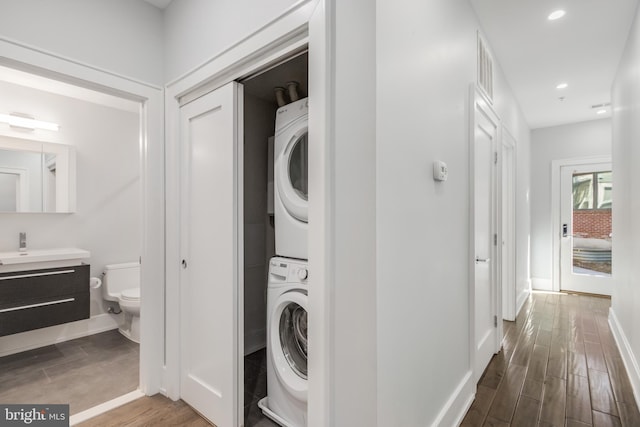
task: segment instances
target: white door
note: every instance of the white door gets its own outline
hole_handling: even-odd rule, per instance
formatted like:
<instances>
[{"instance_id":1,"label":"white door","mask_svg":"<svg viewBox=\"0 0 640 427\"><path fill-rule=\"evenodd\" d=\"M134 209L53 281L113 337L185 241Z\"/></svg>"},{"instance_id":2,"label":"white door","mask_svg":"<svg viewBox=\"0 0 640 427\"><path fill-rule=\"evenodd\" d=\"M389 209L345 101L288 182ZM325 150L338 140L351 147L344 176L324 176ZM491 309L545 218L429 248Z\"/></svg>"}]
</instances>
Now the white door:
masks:
<instances>
[{"instance_id":1,"label":"white door","mask_svg":"<svg viewBox=\"0 0 640 427\"><path fill-rule=\"evenodd\" d=\"M241 86L233 82L182 107L180 127L182 148L181 197L181 244L182 266L180 281L180 362L181 366L180 397L218 427L238 426L238 390L239 348L238 331L239 265L238 246L239 238L238 215L239 206L238 133L238 93Z\"/></svg>"},{"instance_id":2,"label":"white door","mask_svg":"<svg viewBox=\"0 0 640 427\"><path fill-rule=\"evenodd\" d=\"M473 185L472 212L473 269L472 269L474 312L474 370L475 380L479 379L491 358L499 349L497 313L498 309L497 288L495 280L496 276L493 262L496 254L494 236L496 228L495 175L497 159L497 144L499 119L481 95L474 91L472 139L472 179Z\"/></svg>"},{"instance_id":3,"label":"white door","mask_svg":"<svg viewBox=\"0 0 640 427\"><path fill-rule=\"evenodd\" d=\"M612 209L612 175L610 162L562 166L560 172L560 256L560 290L606 295L611 295L612 251L611 217Z\"/></svg>"}]
</instances>

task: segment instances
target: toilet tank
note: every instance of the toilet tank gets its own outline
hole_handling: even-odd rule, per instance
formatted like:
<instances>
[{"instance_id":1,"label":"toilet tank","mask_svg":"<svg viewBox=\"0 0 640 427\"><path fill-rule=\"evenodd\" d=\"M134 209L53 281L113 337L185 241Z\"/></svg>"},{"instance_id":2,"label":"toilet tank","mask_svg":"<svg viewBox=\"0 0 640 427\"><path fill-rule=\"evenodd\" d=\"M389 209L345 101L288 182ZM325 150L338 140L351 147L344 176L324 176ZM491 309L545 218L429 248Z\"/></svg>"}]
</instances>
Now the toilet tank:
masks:
<instances>
[{"instance_id":1,"label":"toilet tank","mask_svg":"<svg viewBox=\"0 0 640 427\"><path fill-rule=\"evenodd\" d=\"M117 301L121 292L125 290L140 287L140 264L137 262L129 262L131 263L114 264L106 265L104 269L103 286L102 284L103 296L106 300Z\"/></svg>"}]
</instances>

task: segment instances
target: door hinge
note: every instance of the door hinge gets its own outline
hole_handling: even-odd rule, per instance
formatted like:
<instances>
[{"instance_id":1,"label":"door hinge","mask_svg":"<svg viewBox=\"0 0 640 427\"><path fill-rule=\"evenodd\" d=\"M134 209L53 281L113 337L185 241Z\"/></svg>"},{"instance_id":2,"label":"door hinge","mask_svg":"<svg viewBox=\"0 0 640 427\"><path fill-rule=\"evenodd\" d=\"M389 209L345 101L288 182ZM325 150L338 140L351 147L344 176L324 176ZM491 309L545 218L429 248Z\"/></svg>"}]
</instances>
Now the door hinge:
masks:
<instances>
[{"instance_id":1,"label":"door hinge","mask_svg":"<svg viewBox=\"0 0 640 427\"><path fill-rule=\"evenodd\" d=\"M494 234L494 240L493 238L494 242L494 246L497 246L497 234L498 233Z\"/></svg>"},{"instance_id":2,"label":"door hinge","mask_svg":"<svg viewBox=\"0 0 640 427\"><path fill-rule=\"evenodd\" d=\"M497 319L497 315L494 315L494 327L497 328L498 324Z\"/></svg>"},{"instance_id":3,"label":"door hinge","mask_svg":"<svg viewBox=\"0 0 640 427\"><path fill-rule=\"evenodd\" d=\"M498 151L494 152L494 164L497 164L498 162L498 152L496 152Z\"/></svg>"}]
</instances>

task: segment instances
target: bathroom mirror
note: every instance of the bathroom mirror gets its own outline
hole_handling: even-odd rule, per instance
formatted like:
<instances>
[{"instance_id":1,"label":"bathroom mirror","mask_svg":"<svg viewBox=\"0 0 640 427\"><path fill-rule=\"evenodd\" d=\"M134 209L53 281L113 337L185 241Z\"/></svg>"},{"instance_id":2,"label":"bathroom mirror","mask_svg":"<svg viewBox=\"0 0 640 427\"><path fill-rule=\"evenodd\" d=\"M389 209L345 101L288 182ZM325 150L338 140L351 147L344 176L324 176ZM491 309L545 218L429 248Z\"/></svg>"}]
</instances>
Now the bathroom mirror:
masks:
<instances>
[{"instance_id":1,"label":"bathroom mirror","mask_svg":"<svg viewBox=\"0 0 640 427\"><path fill-rule=\"evenodd\" d=\"M67 145L0 136L0 212L59 213L66 213L75 211L75 152L73 147Z\"/></svg>"}]
</instances>

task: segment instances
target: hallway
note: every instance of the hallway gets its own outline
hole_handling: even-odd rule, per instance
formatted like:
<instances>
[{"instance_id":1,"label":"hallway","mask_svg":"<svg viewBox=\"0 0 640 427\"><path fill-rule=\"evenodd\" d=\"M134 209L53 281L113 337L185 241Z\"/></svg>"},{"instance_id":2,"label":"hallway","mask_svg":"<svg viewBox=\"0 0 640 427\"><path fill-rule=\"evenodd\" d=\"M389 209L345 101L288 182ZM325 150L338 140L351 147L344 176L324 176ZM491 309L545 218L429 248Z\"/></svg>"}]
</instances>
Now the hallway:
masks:
<instances>
[{"instance_id":1,"label":"hallway","mask_svg":"<svg viewBox=\"0 0 640 427\"><path fill-rule=\"evenodd\" d=\"M476 397L461 426L572 426L640 426L640 416L626 371L607 321L611 299L580 295L542 293L534 292L525 304L515 322L504 322L503 350L493 358L479 382Z\"/></svg>"}]
</instances>

